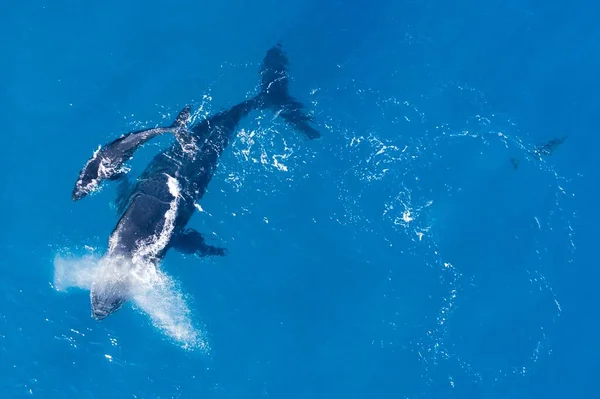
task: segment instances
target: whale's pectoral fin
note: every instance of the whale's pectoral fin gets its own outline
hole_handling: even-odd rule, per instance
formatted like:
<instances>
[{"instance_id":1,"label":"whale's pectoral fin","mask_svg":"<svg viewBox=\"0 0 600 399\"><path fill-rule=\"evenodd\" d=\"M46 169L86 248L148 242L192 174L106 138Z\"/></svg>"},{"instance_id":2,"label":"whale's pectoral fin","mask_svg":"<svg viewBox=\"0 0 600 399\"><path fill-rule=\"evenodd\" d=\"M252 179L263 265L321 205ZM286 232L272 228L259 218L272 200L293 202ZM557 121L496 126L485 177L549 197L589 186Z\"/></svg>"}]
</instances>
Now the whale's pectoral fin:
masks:
<instances>
[{"instance_id":1,"label":"whale's pectoral fin","mask_svg":"<svg viewBox=\"0 0 600 399\"><path fill-rule=\"evenodd\" d=\"M171 247L184 254L193 254L201 257L206 256L225 256L227 251L223 248L212 246L205 243L204 237L200 233L193 229L186 229L186 230L174 236L171 241Z\"/></svg>"}]
</instances>

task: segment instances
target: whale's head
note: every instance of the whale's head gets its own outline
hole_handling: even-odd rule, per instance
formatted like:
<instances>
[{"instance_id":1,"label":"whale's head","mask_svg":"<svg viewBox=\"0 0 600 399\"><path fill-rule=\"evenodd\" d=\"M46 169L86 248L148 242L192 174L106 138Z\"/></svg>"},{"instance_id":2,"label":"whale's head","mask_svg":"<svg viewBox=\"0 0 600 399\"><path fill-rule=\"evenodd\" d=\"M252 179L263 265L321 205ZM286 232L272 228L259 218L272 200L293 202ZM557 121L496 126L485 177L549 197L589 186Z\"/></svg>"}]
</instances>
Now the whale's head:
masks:
<instances>
[{"instance_id":1,"label":"whale's head","mask_svg":"<svg viewBox=\"0 0 600 399\"><path fill-rule=\"evenodd\" d=\"M86 196L95 189L97 185L93 184L97 182L92 180L90 183L86 183L82 180L79 180L76 184L75 188L73 190L72 195L72 199L74 202L79 200Z\"/></svg>"},{"instance_id":2,"label":"whale's head","mask_svg":"<svg viewBox=\"0 0 600 399\"><path fill-rule=\"evenodd\" d=\"M81 172L79 177L76 183L72 193L72 200L77 201L98 189L99 186L98 171L92 167L97 166L93 163L89 163Z\"/></svg>"},{"instance_id":3,"label":"whale's head","mask_svg":"<svg viewBox=\"0 0 600 399\"><path fill-rule=\"evenodd\" d=\"M130 294L128 285L124 279L112 279L94 282L90 293L92 316L97 320L101 320L120 309L129 298Z\"/></svg>"},{"instance_id":4,"label":"whale's head","mask_svg":"<svg viewBox=\"0 0 600 399\"><path fill-rule=\"evenodd\" d=\"M77 201L98 189L100 181L105 178L108 178L111 171L110 168L110 160L102 156L100 147L99 147L81 170L72 193L72 200Z\"/></svg>"}]
</instances>

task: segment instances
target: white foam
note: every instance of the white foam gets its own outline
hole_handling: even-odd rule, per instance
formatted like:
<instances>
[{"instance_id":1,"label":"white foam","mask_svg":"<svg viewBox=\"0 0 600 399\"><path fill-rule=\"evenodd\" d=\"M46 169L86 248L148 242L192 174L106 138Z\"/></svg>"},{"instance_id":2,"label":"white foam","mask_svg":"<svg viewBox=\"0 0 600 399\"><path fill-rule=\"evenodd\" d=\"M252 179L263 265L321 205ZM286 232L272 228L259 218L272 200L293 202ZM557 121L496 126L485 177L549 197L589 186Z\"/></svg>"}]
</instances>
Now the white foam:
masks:
<instances>
[{"instance_id":1,"label":"white foam","mask_svg":"<svg viewBox=\"0 0 600 399\"><path fill-rule=\"evenodd\" d=\"M135 274L135 279L132 285L132 295L135 306L149 316L154 326L173 339L181 343L183 347L189 349L197 348L207 351L208 346L200 331L193 326L191 318L191 312L184 296L172 278L154 267L149 267Z\"/></svg>"},{"instance_id":2,"label":"white foam","mask_svg":"<svg viewBox=\"0 0 600 399\"><path fill-rule=\"evenodd\" d=\"M181 196L179 181L175 178L167 174L167 185L170 193L173 197L169 207L164 216L165 220L162 230L158 236L153 236L149 242L143 243L137 251L133 255L134 263L142 262L146 259L153 258L159 254L168 244L175 226L175 221L177 214L178 207ZM110 244L114 246L114 242Z\"/></svg>"},{"instance_id":3,"label":"white foam","mask_svg":"<svg viewBox=\"0 0 600 399\"><path fill-rule=\"evenodd\" d=\"M133 306L148 315L154 327L185 349L193 350L197 348L207 352L209 347L200 330L193 325L191 318L191 312L184 296L178 288L174 280L149 262L133 261L106 256L102 258L93 255L64 257L58 254L54 260L54 288L65 293L71 287L90 291L93 283L95 288L100 288L104 285L114 283L115 279L127 279L129 289L130 301ZM125 308L118 311L123 312L128 310Z\"/></svg>"},{"instance_id":4,"label":"white foam","mask_svg":"<svg viewBox=\"0 0 600 399\"><path fill-rule=\"evenodd\" d=\"M89 255L78 258L67 258L57 255L54 260L54 276L53 287L59 291L65 291L69 288L76 288L89 290L94 279L100 268L97 257Z\"/></svg>"},{"instance_id":5,"label":"white foam","mask_svg":"<svg viewBox=\"0 0 600 399\"><path fill-rule=\"evenodd\" d=\"M184 129L178 129L174 131L174 135L182 150L184 154L193 159L194 160L200 149L200 148L197 142L196 138L191 135Z\"/></svg>"}]
</instances>

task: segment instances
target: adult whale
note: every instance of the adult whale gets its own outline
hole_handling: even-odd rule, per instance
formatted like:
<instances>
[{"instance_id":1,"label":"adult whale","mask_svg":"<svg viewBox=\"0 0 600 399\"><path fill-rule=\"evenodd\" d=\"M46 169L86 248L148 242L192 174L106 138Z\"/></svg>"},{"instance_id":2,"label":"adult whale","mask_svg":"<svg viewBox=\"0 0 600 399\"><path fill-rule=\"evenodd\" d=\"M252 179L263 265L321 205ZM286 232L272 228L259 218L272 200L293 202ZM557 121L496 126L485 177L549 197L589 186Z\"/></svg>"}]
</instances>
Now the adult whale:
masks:
<instances>
[{"instance_id":1,"label":"adult whale","mask_svg":"<svg viewBox=\"0 0 600 399\"><path fill-rule=\"evenodd\" d=\"M202 198L218 164L218 159L229 143L241 119L253 110L270 109L289 123L308 139L317 139L321 134L310 125L311 119L300 102L289 95L288 59L279 43L267 51L261 66L261 90L259 94L186 129L182 120L186 117L185 108L171 128L165 128L157 133L176 132L177 141L154 157L132 186L123 178L117 201L121 216L109 238L109 248L103 259L110 259L92 283L90 295L93 318L100 320L118 310L130 298L135 287L135 277L140 269L158 267L168 250L172 248L184 253L201 255L225 255L224 249L207 245L200 233L186 226L194 212L196 201ZM151 138L147 135L136 141L136 134L143 135L143 130L130 136L129 142L135 144L126 146L127 154L112 143L108 144L112 160L119 164L132 155L136 148ZM87 187L88 180L98 183L108 175L94 174L95 168L84 174L87 165L80 174L79 187ZM73 195L73 201L81 198L76 185Z\"/></svg>"}]
</instances>

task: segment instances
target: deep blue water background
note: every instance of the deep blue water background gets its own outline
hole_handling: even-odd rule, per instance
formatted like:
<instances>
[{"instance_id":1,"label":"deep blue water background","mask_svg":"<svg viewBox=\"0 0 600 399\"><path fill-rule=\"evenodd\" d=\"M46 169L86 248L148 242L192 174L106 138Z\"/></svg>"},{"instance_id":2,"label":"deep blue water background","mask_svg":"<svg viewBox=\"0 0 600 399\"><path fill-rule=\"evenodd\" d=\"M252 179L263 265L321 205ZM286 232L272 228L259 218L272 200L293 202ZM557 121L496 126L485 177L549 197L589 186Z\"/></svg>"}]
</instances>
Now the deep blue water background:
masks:
<instances>
[{"instance_id":1,"label":"deep blue water background","mask_svg":"<svg viewBox=\"0 0 600 399\"><path fill-rule=\"evenodd\" d=\"M597 123L600 56L599 5L594 2L490 1L379 1L251 1L104 2L89 4L71 1L2 4L2 104L3 144L0 151L3 221L0 267L0 393L5 397L234 398L417 397L595 397L599 360L596 336L597 236ZM62 250L82 255L84 244L102 250L115 221L110 184L99 194L74 205L69 197L78 172L95 147L136 126L163 124L186 103L210 93L209 112L241 101L258 83L257 67L266 49L281 39L290 56L293 92L313 109L324 138L307 144L283 125L253 114L240 128L260 132L250 148L251 159L267 153L267 164L245 160L241 137L229 148L201 206L211 214L196 214L190 225L204 232L214 232L230 252L225 259L200 260L170 253L163 266L191 297L192 316L205 327L211 353L183 350L150 324L147 317L127 307L99 324L90 318L88 292L53 290L54 256ZM532 145L567 134L567 142L542 162L523 159ZM273 167L272 155L285 153L286 173ZM134 162L141 166L158 147L145 147ZM522 159L518 171L509 166L510 156ZM406 206L413 220L401 219Z\"/></svg>"}]
</instances>

